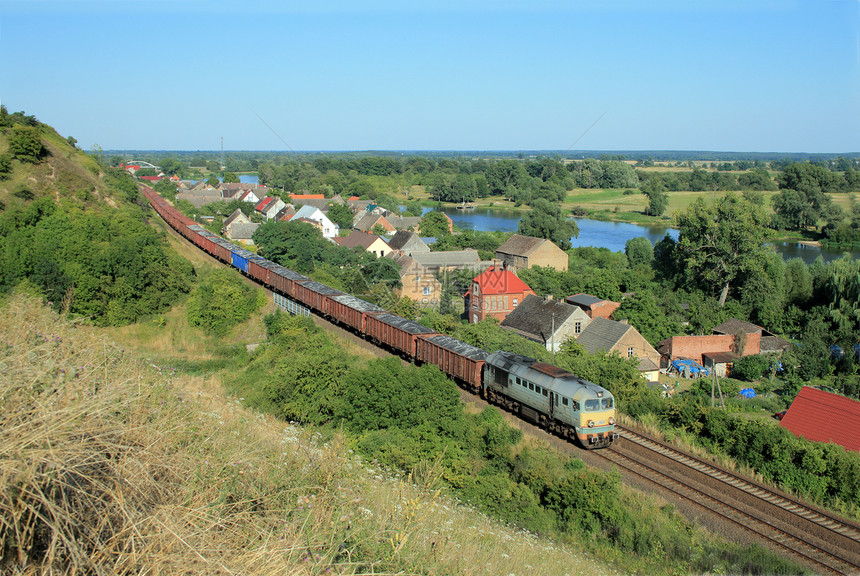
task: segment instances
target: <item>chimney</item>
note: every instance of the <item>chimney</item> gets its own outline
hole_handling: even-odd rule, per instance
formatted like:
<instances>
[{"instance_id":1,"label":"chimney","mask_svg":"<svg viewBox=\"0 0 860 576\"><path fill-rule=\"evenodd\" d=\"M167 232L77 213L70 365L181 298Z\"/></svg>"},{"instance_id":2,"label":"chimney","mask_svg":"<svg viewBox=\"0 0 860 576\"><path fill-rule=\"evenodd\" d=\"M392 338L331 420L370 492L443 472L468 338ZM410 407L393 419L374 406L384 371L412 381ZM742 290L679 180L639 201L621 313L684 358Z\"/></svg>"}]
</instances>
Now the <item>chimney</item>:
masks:
<instances>
[{"instance_id":1,"label":"chimney","mask_svg":"<svg viewBox=\"0 0 860 576\"><path fill-rule=\"evenodd\" d=\"M549 302L553 301L554 297L552 294L546 294L545 299L548 303Z\"/></svg>"}]
</instances>

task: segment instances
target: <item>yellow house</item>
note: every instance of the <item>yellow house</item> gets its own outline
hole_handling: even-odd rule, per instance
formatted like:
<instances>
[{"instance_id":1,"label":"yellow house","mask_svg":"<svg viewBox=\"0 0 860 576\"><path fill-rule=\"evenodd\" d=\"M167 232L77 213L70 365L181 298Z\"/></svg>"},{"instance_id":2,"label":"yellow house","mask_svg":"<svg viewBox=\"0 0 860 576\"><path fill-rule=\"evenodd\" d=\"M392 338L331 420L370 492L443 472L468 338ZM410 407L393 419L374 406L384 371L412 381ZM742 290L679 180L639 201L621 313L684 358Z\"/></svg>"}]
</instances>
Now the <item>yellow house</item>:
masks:
<instances>
[{"instance_id":1,"label":"yellow house","mask_svg":"<svg viewBox=\"0 0 860 576\"><path fill-rule=\"evenodd\" d=\"M560 271L568 271L568 255L551 241L544 239L514 234L496 250L496 259L501 261L508 268L514 270L527 268L535 266L550 267Z\"/></svg>"}]
</instances>

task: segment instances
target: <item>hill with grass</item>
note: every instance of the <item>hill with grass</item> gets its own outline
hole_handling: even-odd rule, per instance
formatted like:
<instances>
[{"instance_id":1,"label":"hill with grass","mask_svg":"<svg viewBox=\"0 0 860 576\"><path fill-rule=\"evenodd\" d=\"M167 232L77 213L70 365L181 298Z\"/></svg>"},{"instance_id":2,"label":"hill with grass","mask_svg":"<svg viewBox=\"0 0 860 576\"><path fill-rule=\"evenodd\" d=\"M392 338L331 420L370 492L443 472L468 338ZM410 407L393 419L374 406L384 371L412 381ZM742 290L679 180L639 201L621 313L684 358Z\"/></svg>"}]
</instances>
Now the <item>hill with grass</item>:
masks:
<instances>
[{"instance_id":1,"label":"hill with grass","mask_svg":"<svg viewBox=\"0 0 860 576\"><path fill-rule=\"evenodd\" d=\"M9 114L0 107L0 280L0 293L7 292L21 282L29 282L58 310L85 317L99 325L120 325L133 322L146 315L165 310L181 295L190 291L194 270L173 251L166 248L163 235L146 224L145 215L148 211L131 176L123 171L106 167L98 159L77 149L72 138L63 139L50 127L23 113Z\"/></svg>"}]
</instances>

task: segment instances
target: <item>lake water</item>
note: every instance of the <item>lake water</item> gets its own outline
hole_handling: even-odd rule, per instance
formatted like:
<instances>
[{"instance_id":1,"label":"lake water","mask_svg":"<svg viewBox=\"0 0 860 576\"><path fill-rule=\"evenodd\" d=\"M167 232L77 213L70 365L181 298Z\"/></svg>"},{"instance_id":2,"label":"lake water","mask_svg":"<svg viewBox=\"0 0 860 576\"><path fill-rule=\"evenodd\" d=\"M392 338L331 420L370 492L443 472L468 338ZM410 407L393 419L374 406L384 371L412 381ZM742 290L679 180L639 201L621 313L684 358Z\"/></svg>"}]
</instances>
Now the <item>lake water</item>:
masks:
<instances>
[{"instance_id":1,"label":"lake water","mask_svg":"<svg viewBox=\"0 0 860 576\"><path fill-rule=\"evenodd\" d=\"M654 243L660 241L667 233L674 238L678 237L678 229L656 226L646 226L628 223L603 221L580 218L575 220L580 230L579 236L570 240L574 247L590 246L607 248L613 251L624 251L626 242L632 238L644 236ZM522 213L488 208L477 208L469 210L459 210L451 207L443 209L459 228L481 231L493 231L516 232ZM786 259L798 257L809 264L821 255L826 262L842 257L841 251L806 245L794 242L779 242L774 244L776 251ZM424 208L425 213L433 208ZM854 258L860 256L855 251Z\"/></svg>"}]
</instances>

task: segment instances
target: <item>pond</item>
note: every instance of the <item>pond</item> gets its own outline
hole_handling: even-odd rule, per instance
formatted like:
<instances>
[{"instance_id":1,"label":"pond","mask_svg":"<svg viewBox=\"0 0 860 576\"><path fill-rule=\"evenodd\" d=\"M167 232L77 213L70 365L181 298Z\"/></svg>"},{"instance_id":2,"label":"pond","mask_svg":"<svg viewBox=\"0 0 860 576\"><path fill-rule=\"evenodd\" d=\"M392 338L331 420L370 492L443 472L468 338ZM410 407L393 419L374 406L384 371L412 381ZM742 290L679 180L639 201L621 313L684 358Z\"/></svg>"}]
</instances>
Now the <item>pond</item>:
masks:
<instances>
[{"instance_id":1,"label":"pond","mask_svg":"<svg viewBox=\"0 0 860 576\"><path fill-rule=\"evenodd\" d=\"M576 218L581 234L576 238L571 238L571 242L574 247L594 246L607 248L613 251L624 251L626 242L633 238L643 236L655 243L662 239L667 233L677 239L679 230L662 226L650 226L621 222L614 222ZM514 211L488 208L477 208L466 210L461 210L451 207L447 207L442 210L451 217L455 225L461 228L479 231L493 231L516 232L522 213ZM842 257L842 251L807 245L797 242L775 242L774 247L785 259L800 258L809 264L821 255L826 262ZM424 213L433 209L425 207ZM853 257L860 257L855 250Z\"/></svg>"}]
</instances>

